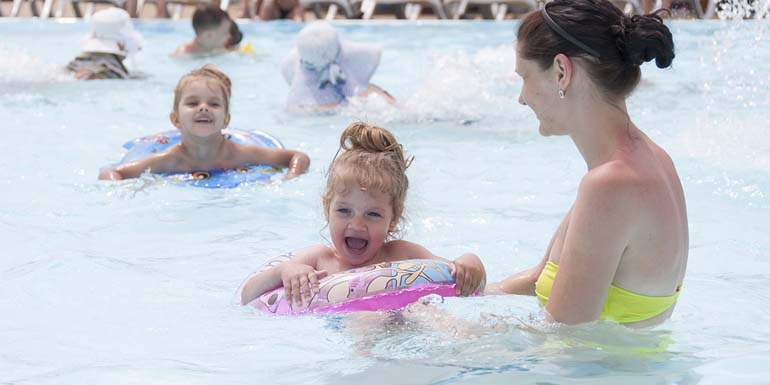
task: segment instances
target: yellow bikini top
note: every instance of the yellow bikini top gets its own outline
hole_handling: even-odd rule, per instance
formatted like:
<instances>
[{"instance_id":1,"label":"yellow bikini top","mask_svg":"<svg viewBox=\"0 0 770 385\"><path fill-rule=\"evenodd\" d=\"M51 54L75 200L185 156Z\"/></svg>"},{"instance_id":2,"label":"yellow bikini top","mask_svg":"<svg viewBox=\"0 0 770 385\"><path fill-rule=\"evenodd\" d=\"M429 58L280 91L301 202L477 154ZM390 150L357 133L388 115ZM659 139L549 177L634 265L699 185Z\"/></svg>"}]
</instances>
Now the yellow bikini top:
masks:
<instances>
[{"instance_id":1,"label":"yellow bikini top","mask_svg":"<svg viewBox=\"0 0 770 385\"><path fill-rule=\"evenodd\" d=\"M628 323L646 320L664 312L676 302L680 291L680 286L672 296L648 296L634 293L616 286L612 284L609 289L600 317L603 320L611 320L620 323ZM535 285L535 292L543 307L547 302L551 291L558 267L556 263L548 261L538 278Z\"/></svg>"}]
</instances>

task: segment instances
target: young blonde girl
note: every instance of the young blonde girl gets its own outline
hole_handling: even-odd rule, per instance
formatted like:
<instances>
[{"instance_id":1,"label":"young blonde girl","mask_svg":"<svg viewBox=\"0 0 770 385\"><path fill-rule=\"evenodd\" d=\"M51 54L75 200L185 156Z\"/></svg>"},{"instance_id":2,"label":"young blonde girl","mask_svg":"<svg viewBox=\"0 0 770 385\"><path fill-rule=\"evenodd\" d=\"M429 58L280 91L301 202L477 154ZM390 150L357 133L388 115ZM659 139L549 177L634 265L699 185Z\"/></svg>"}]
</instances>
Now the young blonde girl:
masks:
<instances>
[{"instance_id":1,"label":"young blonde girl","mask_svg":"<svg viewBox=\"0 0 770 385\"><path fill-rule=\"evenodd\" d=\"M466 296L483 289L486 278L483 265L476 255L467 253L451 262L434 255L424 247L408 241L395 239L403 215L408 183L405 172L411 161L405 158L402 147L388 130L363 123L354 123L346 128L340 138L340 154L331 165L322 202L331 237L332 245L317 245L291 253L285 260L255 273L243 285L241 291L241 303L245 305L266 292L283 285L286 299L291 302L293 307L306 306L312 296L318 289L318 280L327 275L367 265L411 259L432 259L450 262L457 284L457 294Z\"/></svg>"},{"instance_id":2,"label":"young blonde girl","mask_svg":"<svg viewBox=\"0 0 770 385\"><path fill-rule=\"evenodd\" d=\"M224 169L253 164L265 164L283 168L289 168L286 178L293 178L305 172L309 164L309 157L300 151L239 144L226 139L222 132L230 122L229 103L231 92L231 83L228 77L211 65L206 65L183 76L176 85L173 110L170 114L171 123L179 129L182 138L180 143L161 153L155 154L140 160L104 169L100 172L99 179L117 180L137 177L147 170L154 173L188 172L201 170Z\"/></svg>"}]
</instances>

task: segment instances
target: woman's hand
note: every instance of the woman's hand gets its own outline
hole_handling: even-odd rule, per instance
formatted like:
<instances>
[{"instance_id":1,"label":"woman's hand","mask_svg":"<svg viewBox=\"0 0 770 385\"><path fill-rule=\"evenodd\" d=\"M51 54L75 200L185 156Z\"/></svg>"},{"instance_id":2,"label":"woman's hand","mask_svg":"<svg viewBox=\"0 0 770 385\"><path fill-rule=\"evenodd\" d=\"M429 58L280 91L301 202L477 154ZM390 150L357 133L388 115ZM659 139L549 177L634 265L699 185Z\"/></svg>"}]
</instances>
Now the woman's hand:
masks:
<instances>
[{"instance_id":1,"label":"woman's hand","mask_svg":"<svg viewBox=\"0 0 770 385\"><path fill-rule=\"evenodd\" d=\"M451 274L456 279L456 294L460 296L468 296L483 290L486 283L486 275L484 267L480 259L477 255L470 253L466 253L453 261Z\"/></svg>"},{"instance_id":2,"label":"woman's hand","mask_svg":"<svg viewBox=\"0 0 770 385\"><path fill-rule=\"evenodd\" d=\"M280 264L281 272L281 279L285 292L285 300L291 304L292 309L303 307L307 307L314 294L318 292L319 288L319 280L328 274L325 270L318 271L309 265L288 261Z\"/></svg>"}]
</instances>

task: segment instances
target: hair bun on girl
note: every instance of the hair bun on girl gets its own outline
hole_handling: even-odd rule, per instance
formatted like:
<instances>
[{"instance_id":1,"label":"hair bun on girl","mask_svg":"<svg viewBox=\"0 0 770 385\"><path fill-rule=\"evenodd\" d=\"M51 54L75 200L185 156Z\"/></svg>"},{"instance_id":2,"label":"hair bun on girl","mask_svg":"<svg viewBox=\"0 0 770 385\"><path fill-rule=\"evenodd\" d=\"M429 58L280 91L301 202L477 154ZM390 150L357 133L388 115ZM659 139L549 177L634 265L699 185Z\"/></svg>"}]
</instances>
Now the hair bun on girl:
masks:
<instances>
[{"instance_id":1,"label":"hair bun on girl","mask_svg":"<svg viewBox=\"0 0 770 385\"><path fill-rule=\"evenodd\" d=\"M357 122L349 125L343 132L340 139L340 148L349 151L359 151L371 153L392 153L396 160L402 165L404 170L408 167L412 159L405 159L402 145L398 143L393 134L387 130L383 128L362 122Z\"/></svg>"},{"instance_id":2,"label":"hair bun on girl","mask_svg":"<svg viewBox=\"0 0 770 385\"><path fill-rule=\"evenodd\" d=\"M675 56L672 35L669 29L663 22L657 12L649 15L622 16L617 24L611 26L611 31L616 35L616 44L625 62L635 67L654 59L658 68L665 68L670 66Z\"/></svg>"}]
</instances>

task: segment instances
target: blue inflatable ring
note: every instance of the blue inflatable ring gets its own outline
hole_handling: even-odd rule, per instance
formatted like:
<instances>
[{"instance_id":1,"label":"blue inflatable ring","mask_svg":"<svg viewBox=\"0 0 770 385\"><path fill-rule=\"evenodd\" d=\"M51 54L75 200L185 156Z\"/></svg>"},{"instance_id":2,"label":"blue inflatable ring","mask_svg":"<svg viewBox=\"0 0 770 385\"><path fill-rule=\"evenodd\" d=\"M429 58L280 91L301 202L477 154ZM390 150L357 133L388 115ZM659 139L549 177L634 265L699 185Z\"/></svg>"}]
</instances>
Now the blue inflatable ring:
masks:
<instances>
[{"instance_id":1,"label":"blue inflatable ring","mask_svg":"<svg viewBox=\"0 0 770 385\"><path fill-rule=\"evenodd\" d=\"M211 170L202 170L193 172L160 174L172 182L182 183L197 187L212 188L233 188L245 183L269 181L273 176L281 174L284 170L268 165L246 165L224 170L219 169ZM139 138L126 142L123 146L128 151L118 164L122 164L145 158L155 153L162 152L181 141L181 134L177 129ZM222 131L227 139L240 144L253 145L271 148L285 148L280 141L267 133L256 131L247 131L230 128Z\"/></svg>"}]
</instances>

